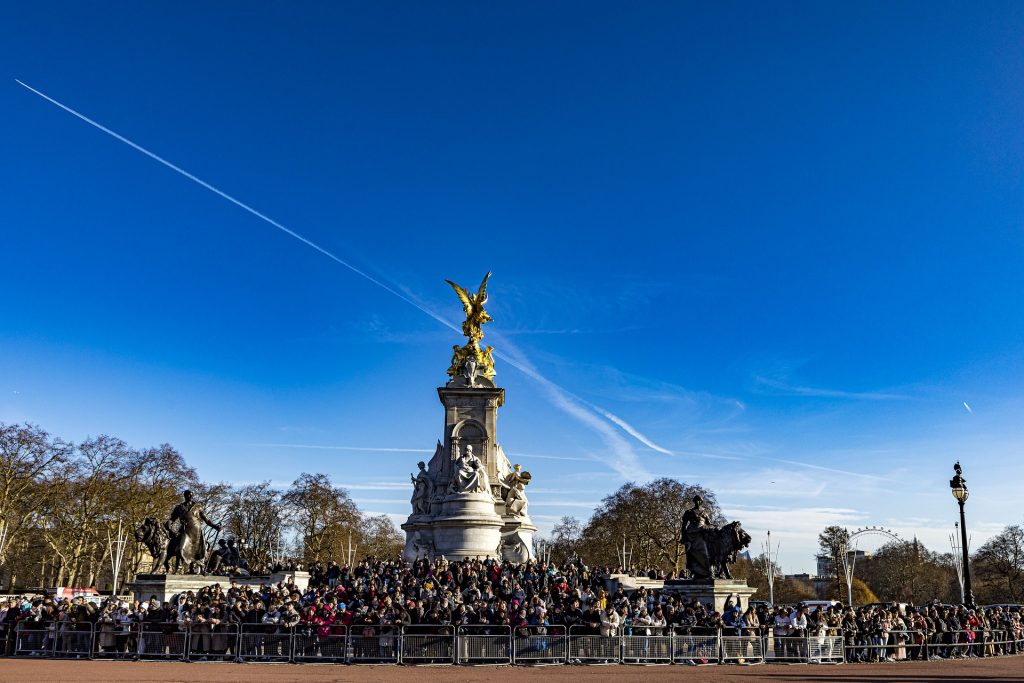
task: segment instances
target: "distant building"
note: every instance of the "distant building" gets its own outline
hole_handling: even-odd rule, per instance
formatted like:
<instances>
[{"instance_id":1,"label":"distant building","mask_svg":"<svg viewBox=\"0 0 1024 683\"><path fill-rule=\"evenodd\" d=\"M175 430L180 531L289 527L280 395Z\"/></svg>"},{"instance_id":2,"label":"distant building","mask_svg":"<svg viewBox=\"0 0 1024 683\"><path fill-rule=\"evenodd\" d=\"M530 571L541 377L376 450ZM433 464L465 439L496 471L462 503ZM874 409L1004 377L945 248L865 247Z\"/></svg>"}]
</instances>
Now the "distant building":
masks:
<instances>
[{"instance_id":1,"label":"distant building","mask_svg":"<svg viewBox=\"0 0 1024 683\"><path fill-rule=\"evenodd\" d=\"M832 557L828 555L821 554L816 555L817 567L817 575L823 577L833 577L836 573ZM873 554L860 550L848 551L855 557L854 561L855 565L860 563L861 561L870 559ZM841 576L843 572L841 567L839 573Z\"/></svg>"}]
</instances>

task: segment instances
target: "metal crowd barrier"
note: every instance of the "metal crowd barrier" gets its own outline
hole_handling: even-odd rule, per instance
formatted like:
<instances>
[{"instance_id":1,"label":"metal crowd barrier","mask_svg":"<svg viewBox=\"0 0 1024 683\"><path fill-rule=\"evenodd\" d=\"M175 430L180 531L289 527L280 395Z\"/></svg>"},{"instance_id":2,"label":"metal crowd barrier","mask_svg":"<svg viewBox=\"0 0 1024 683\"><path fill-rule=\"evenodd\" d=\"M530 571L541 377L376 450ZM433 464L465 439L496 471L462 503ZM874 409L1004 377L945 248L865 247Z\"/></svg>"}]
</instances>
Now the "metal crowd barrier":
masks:
<instances>
[{"instance_id":1,"label":"metal crowd barrier","mask_svg":"<svg viewBox=\"0 0 1024 683\"><path fill-rule=\"evenodd\" d=\"M807 663L809 659L808 655L809 645L807 637L801 636L777 636L771 635L766 638L764 649L764 658L766 662Z\"/></svg>"},{"instance_id":2,"label":"metal crowd barrier","mask_svg":"<svg viewBox=\"0 0 1024 683\"><path fill-rule=\"evenodd\" d=\"M45 625L35 622L19 622L16 628L15 635L14 656L25 656L52 657L55 649L54 624Z\"/></svg>"},{"instance_id":3,"label":"metal crowd barrier","mask_svg":"<svg viewBox=\"0 0 1024 683\"><path fill-rule=\"evenodd\" d=\"M621 652L619 661L623 663L654 664L671 664L673 648L672 644L673 637L669 629L661 627L633 626L628 634L621 635Z\"/></svg>"},{"instance_id":4,"label":"metal crowd barrier","mask_svg":"<svg viewBox=\"0 0 1024 683\"><path fill-rule=\"evenodd\" d=\"M530 664L547 663L564 664L568 657L568 647L566 627L562 625L549 625L547 626L533 626L515 629L513 636L513 662L519 664Z\"/></svg>"},{"instance_id":5,"label":"metal crowd barrier","mask_svg":"<svg viewBox=\"0 0 1024 683\"><path fill-rule=\"evenodd\" d=\"M375 625L352 625L349 632L349 661L353 663L360 663L397 664L401 661L400 654L400 632L399 627L388 625L373 624Z\"/></svg>"},{"instance_id":6,"label":"metal crowd barrier","mask_svg":"<svg viewBox=\"0 0 1024 683\"><path fill-rule=\"evenodd\" d=\"M856 661L889 660L900 661L910 659L927 659L928 644L922 633L915 631L889 631L883 643L880 635L870 636L867 641L850 646L845 646L847 661ZM920 636L922 642L916 642Z\"/></svg>"},{"instance_id":7,"label":"metal crowd barrier","mask_svg":"<svg viewBox=\"0 0 1024 683\"><path fill-rule=\"evenodd\" d=\"M460 625L456 632L457 652L456 663L461 664L469 663L478 664L511 664L513 659L511 627L506 625Z\"/></svg>"},{"instance_id":8,"label":"metal crowd barrier","mask_svg":"<svg viewBox=\"0 0 1024 683\"><path fill-rule=\"evenodd\" d=\"M346 662L348 657L348 632L345 626L332 626L323 634L318 633L318 629L314 627L300 627L292 634L292 662L319 662L342 663Z\"/></svg>"},{"instance_id":9,"label":"metal crowd barrier","mask_svg":"<svg viewBox=\"0 0 1024 683\"><path fill-rule=\"evenodd\" d=\"M724 663L755 664L764 662L764 642L759 635L735 636L721 636L721 637L721 652L720 661Z\"/></svg>"},{"instance_id":10,"label":"metal crowd barrier","mask_svg":"<svg viewBox=\"0 0 1024 683\"><path fill-rule=\"evenodd\" d=\"M807 659L809 663L823 664L828 663L843 663L845 659L844 640L842 636L834 635L809 635L807 639Z\"/></svg>"},{"instance_id":11,"label":"metal crowd barrier","mask_svg":"<svg viewBox=\"0 0 1024 683\"><path fill-rule=\"evenodd\" d=\"M1016 654L1019 652L1022 640L1021 638L1014 638L1012 633L1004 629L995 629L990 632L994 635L991 644L994 649L994 655L1001 655Z\"/></svg>"},{"instance_id":12,"label":"metal crowd barrier","mask_svg":"<svg viewBox=\"0 0 1024 683\"><path fill-rule=\"evenodd\" d=\"M276 624L243 624L237 633L238 641L236 656L240 661L292 661L292 631ZM221 650L211 653L218 658L228 658L231 653ZM193 645L189 640L188 649L188 657L193 656ZM210 634L211 645L217 634ZM206 645L205 638L200 641L200 645Z\"/></svg>"},{"instance_id":13,"label":"metal crowd barrier","mask_svg":"<svg viewBox=\"0 0 1024 683\"><path fill-rule=\"evenodd\" d=\"M607 663L617 663L620 657L621 643L619 635L603 636L594 632L599 630L592 627L571 626L569 630L568 641L569 657L570 663L584 663L588 662Z\"/></svg>"},{"instance_id":14,"label":"metal crowd barrier","mask_svg":"<svg viewBox=\"0 0 1024 683\"><path fill-rule=\"evenodd\" d=\"M67 621L55 623L55 645L53 656L60 658L89 658L92 653L94 629L91 623L78 623Z\"/></svg>"},{"instance_id":15,"label":"metal crowd barrier","mask_svg":"<svg viewBox=\"0 0 1024 683\"><path fill-rule=\"evenodd\" d=\"M129 622L118 622L111 620L107 621L101 620L97 626L95 633L95 645L92 657L100 659L111 658L135 658L138 653L138 644L141 624Z\"/></svg>"},{"instance_id":16,"label":"metal crowd barrier","mask_svg":"<svg viewBox=\"0 0 1024 683\"><path fill-rule=\"evenodd\" d=\"M719 662L720 638L719 633L709 634L694 634L691 629L677 627L673 630L672 639L672 663L705 664Z\"/></svg>"},{"instance_id":17,"label":"metal crowd barrier","mask_svg":"<svg viewBox=\"0 0 1024 683\"><path fill-rule=\"evenodd\" d=\"M1022 641L1011 638L1003 629L988 629L975 631L956 631L926 632L918 630L910 631L889 631L883 643L879 635L845 646L845 660L853 662L869 662L891 660L897 661L960 658L971 656L979 657L1021 653Z\"/></svg>"},{"instance_id":18,"label":"metal crowd barrier","mask_svg":"<svg viewBox=\"0 0 1024 683\"><path fill-rule=\"evenodd\" d=\"M401 638L401 645L400 662L409 664L426 663L432 664L455 663L455 628L450 626L417 625L403 627Z\"/></svg>"},{"instance_id":19,"label":"metal crowd barrier","mask_svg":"<svg viewBox=\"0 0 1024 683\"><path fill-rule=\"evenodd\" d=\"M143 622L138 625L138 636L137 653L139 658L146 659L187 659L187 627L176 622Z\"/></svg>"},{"instance_id":20,"label":"metal crowd barrier","mask_svg":"<svg viewBox=\"0 0 1024 683\"><path fill-rule=\"evenodd\" d=\"M514 629L499 625L429 626L362 625L349 630L337 625L321 634L314 625L288 629L273 625L194 622L191 627L173 622L111 623L89 624L70 622L18 622L8 652L19 657L119 658L285 662L483 664L591 663L690 664L786 662L818 664L868 660L979 657L1024 653L1024 641L1003 629L930 633L919 631L893 631L845 646L842 635L774 636L699 634L684 628L627 627L627 632L602 637L594 627L535 626Z\"/></svg>"}]
</instances>

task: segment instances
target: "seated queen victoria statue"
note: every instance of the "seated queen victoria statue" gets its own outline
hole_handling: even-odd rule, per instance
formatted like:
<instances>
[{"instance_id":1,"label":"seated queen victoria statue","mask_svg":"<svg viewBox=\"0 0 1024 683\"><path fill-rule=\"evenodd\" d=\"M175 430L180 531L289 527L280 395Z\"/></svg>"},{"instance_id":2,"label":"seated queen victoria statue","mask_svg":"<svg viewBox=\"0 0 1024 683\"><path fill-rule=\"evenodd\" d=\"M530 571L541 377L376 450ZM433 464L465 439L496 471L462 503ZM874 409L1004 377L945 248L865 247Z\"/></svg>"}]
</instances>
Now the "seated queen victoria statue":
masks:
<instances>
[{"instance_id":1,"label":"seated queen victoria statue","mask_svg":"<svg viewBox=\"0 0 1024 683\"><path fill-rule=\"evenodd\" d=\"M473 493L489 493L489 481L486 469L480 459L473 454L472 445L466 445L465 453L458 457L455 463L455 471L448 488L448 494Z\"/></svg>"}]
</instances>

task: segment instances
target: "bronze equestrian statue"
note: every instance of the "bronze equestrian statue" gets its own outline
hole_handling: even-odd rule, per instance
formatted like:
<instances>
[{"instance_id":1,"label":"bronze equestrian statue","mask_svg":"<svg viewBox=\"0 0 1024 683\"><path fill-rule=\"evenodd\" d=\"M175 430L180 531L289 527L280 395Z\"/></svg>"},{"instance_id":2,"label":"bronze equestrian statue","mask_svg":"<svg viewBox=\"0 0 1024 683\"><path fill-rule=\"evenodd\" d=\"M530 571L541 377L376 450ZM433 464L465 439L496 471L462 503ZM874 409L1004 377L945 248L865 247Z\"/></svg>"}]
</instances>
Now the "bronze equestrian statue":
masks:
<instances>
[{"instance_id":1,"label":"bronze equestrian statue","mask_svg":"<svg viewBox=\"0 0 1024 683\"><path fill-rule=\"evenodd\" d=\"M704 506L703 498L699 495L694 497L693 506L684 513L681 526L680 541L685 547L686 567L689 578L698 580L733 579L729 566L737 561L739 552L748 547L752 539L737 520L720 528L713 523L710 513Z\"/></svg>"},{"instance_id":2,"label":"bronze equestrian statue","mask_svg":"<svg viewBox=\"0 0 1024 683\"><path fill-rule=\"evenodd\" d=\"M186 490L183 494L183 502L177 504L163 525L170 537L167 553L167 567L174 560L175 566L174 573L182 573L183 564L186 568L185 573L196 573L197 568L204 568L207 554L206 542L203 535L202 522L219 531L222 527L206 517L201 505L193 499L191 491Z\"/></svg>"}]
</instances>

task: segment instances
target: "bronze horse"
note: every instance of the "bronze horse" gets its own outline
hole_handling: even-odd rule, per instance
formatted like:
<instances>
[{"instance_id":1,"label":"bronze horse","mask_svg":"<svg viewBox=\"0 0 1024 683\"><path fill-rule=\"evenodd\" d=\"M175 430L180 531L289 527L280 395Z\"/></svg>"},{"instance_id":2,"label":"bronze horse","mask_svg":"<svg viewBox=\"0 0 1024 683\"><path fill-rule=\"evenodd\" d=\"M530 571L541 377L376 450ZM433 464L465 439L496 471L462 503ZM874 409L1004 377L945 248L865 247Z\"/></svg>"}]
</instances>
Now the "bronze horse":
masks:
<instances>
[{"instance_id":1,"label":"bronze horse","mask_svg":"<svg viewBox=\"0 0 1024 683\"><path fill-rule=\"evenodd\" d=\"M197 569L205 566L207 550L201 522L205 522L219 531L221 527L206 517L200 505L193 501L190 491L184 493L184 502L177 505L164 525L170 535L170 541L168 547L168 564L172 558L175 563L175 573L180 573L183 565L187 566L187 573L196 573Z\"/></svg>"}]
</instances>

